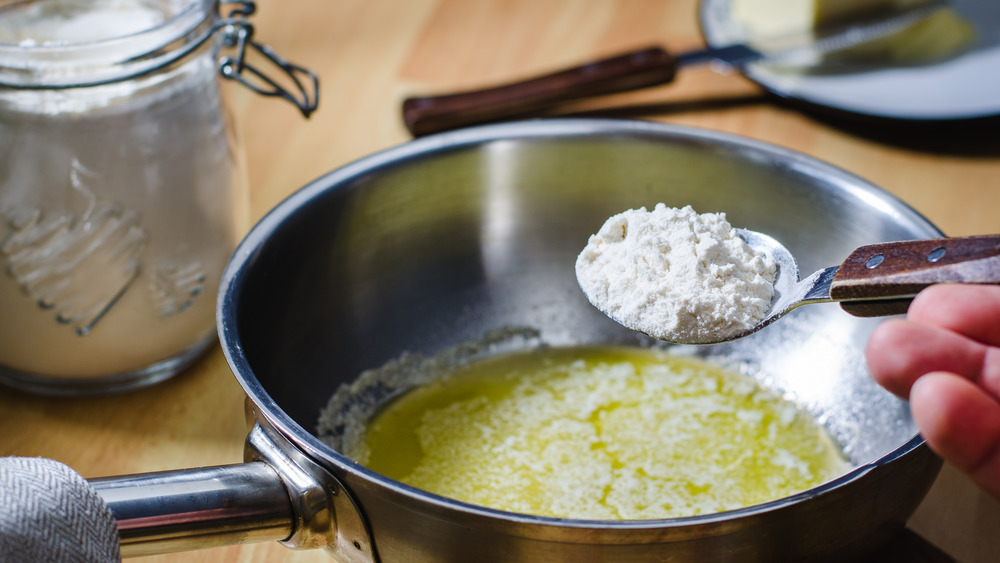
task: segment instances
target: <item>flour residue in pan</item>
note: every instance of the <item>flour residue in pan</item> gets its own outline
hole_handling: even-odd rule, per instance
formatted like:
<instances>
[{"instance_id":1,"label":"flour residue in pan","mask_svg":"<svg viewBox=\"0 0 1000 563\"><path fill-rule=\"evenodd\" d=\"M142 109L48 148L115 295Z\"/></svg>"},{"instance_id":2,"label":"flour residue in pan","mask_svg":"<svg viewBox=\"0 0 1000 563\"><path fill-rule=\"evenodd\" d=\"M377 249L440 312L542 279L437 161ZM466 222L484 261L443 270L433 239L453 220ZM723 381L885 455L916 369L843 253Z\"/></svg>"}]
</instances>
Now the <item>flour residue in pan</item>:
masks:
<instances>
[{"instance_id":1,"label":"flour residue in pan","mask_svg":"<svg viewBox=\"0 0 1000 563\"><path fill-rule=\"evenodd\" d=\"M317 437L336 451L364 454L363 439L367 423L384 404L411 389L445 379L458 368L474 361L511 351L536 349L543 346L539 331L533 328L509 326L496 329L487 333L481 340L462 343L442 350L430 356L407 352L379 367L363 371L353 382L340 386L331 397L325 408L321 410L317 427Z\"/></svg>"}]
</instances>

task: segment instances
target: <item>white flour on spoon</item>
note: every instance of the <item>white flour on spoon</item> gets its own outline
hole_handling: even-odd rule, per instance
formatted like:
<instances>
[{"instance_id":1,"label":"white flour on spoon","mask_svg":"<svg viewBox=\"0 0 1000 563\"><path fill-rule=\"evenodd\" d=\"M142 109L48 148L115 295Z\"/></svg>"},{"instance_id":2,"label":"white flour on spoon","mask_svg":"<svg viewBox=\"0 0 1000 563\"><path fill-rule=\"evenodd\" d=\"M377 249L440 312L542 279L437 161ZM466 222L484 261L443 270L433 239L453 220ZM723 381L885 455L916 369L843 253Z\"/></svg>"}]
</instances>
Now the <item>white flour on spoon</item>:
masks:
<instances>
[{"instance_id":1,"label":"white flour on spoon","mask_svg":"<svg viewBox=\"0 0 1000 563\"><path fill-rule=\"evenodd\" d=\"M701 343L717 341L751 328L765 316L772 298L776 266L771 258L750 248L727 221L724 213L697 214L689 205L678 210L660 203L650 212L643 208L629 210L609 218L597 233L591 237L575 263L577 279L588 299L600 310L626 327L672 342Z\"/></svg>"}]
</instances>

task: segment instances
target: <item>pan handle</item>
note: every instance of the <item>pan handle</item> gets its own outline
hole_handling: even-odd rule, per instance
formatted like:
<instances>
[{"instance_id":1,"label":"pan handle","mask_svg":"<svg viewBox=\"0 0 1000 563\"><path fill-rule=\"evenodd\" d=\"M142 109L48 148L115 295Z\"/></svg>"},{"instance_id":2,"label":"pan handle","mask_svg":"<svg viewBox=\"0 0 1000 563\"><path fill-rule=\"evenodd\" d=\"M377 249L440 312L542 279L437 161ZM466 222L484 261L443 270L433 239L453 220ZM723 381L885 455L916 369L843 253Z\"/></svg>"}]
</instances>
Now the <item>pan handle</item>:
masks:
<instances>
[{"instance_id":1,"label":"pan handle","mask_svg":"<svg viewBox=\"0 0 1000 563\"><path fill-rule=\"evenodd\" d=\"M90 483L108 504L117 521L122 557L133 557L276 539L292 549L323 548L344 563L375 563L378 559L370 528L355 498L332 473L309 457L258 413L248 399L248 416L256 419L247 437L244 454L245 463L212 467L90 479Z\"/></svg>"},{"instance_id":2,"label":"pan handle","mask_svg":"<svg viewBox=\"0 0 1000 563\"><path fill-rule=\"evenodd\" d=\"M294 519L291 501L282 479L274 469L261 460L242 464L91 479L90 483L105 500L117 520L122 557L131 557L269 540L287 540L293 533Z\"/></svg>"}]
</instances>

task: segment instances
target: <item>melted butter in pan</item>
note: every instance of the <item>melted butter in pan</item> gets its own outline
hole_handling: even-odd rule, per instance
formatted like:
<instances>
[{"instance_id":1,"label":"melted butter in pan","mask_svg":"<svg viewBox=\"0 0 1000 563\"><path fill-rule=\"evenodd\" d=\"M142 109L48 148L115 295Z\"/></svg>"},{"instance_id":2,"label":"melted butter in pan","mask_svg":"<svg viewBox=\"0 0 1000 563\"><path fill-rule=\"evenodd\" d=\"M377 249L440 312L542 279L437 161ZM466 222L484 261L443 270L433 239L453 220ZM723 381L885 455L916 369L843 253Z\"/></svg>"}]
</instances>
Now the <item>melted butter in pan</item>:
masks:
<instances>
[{"instance_id":1,"label":"melted butter in pan","mask_svg":"<svg viewBox=\"0 0 1000 563\"><path fill-rule=\"evenodd\" d=\"M849 467L837 445L811 416L749 378L694 359L681 358L657 351L616 347L549 348L505 355L465 365L443 380L410 391L385 407L369 423L354 457L373 470L418 488L473 504L520 513L570 518L607 520L679 517L731 510L779 498L816 486L841 474Z\"/></svg>"}]
</instances>

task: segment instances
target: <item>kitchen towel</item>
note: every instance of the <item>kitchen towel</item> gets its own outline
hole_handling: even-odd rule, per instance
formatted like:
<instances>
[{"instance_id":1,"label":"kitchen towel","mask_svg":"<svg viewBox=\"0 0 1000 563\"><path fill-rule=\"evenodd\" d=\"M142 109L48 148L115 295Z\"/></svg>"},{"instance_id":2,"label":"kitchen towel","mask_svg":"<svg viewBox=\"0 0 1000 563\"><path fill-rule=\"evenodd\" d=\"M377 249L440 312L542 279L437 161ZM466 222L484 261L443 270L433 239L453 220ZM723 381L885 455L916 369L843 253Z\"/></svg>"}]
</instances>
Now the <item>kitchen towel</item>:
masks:
<instances>
[{"instance_id":1,"label":"kitchen towel","mask_svg":"<svg viewBox=\"0 0 1000 563\"><path fill-rule=\"evenodd\" d=\"M111 510L87 480L66 465L50 459L0 456L0 561L22 562L112 562L121 560L117 525Z\"/></svg>"}]
</instances>

